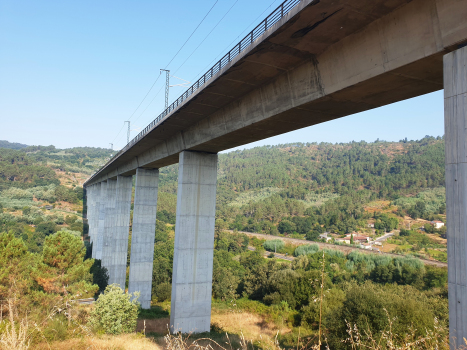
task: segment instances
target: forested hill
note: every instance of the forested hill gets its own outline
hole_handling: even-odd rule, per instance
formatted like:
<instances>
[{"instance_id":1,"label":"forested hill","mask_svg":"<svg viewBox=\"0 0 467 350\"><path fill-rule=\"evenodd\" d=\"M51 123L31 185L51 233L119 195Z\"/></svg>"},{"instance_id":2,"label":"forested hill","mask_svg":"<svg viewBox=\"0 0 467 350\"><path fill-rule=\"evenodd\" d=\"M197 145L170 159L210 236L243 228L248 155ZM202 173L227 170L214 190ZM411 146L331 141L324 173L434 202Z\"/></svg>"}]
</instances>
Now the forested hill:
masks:
<instances>
[{"instance_id":1,"label":"forested hill","mask_svg":"<svg viewBox=\"0 0 467 350\"><path fill-rule=\"evenodd\" d=\"M83 190L81 186L86 179L108 159L113 152L107 149L93 148L86 148L57 149L53 146L29 146L18 150L7 148L0 148L0 232L12 233L17 237L21 237L31 252L40 252L46 237L57 231L64 230L72 233L80 237L86 232L87 227L81 219L83 206Z\"/></svg>"},{"instance_id":2,"label":"forested hill","mask_svg":"<svg viewBox=\"0 0 467 350\"><path fill-rule=\"evenodd\" d=\"M303 143L259 147L247 150L230 152L219 156L217 203L217 217L223 220L227 228L277 234L281 221L285 220L294 227L290 231L306 234L315 226L340 233L346 233L366 227L368 219L377 219L366 208L371 202L385 200L393 204L398 201L399 205L391 209L402 218L407 214L428 219L438 218L445 210L444 183L444 139L428 136L418 141L385 142L379 141L373 143L357 142L335 144L327 143ZM177 165L161 169L161 209L175 212L177 178Z\"/></svg>"},{"instance_id":3,"label":"forested hill","mask_svg":"<svg viewBox=\"0 0 467 350\"><path fill-rule=\"evenodd\" d=\"M11 143L5 140L0 140L0 148L3 148L16 149L16 150L28 147L29 146L24 144L18 143Z\"/></svg>"},{"instance_id":4,"label":"forested hill","mask_svg":"<svg viewBox=\"0 0 467 350\"><path fill-rule=\"evenodd\" d=\"M336 144L326 143L291 144L261 147L219 155L217 202L217 224L225 228L274 234L283 233L298 233L314 240L321 232L328 231L341 234L367 230L369 222L376 223L375 228L383 232L397 228L405 228L404 218L435 220L445 221L444 166L444 142L442 138L426 137L417 141L386 142L378 141L373 143L357 142ZM52 146L30 146L19 150L2 148L0 152L0 206L17 210L36 204L52 204L56 201L65 200L78 205L74 193L78 193L80 184L102 165L113 154L111 150L85 147L60 150ZM158 212L175 215L178 171L178 164L161 169Z\"/></svg>"}]
</instances>

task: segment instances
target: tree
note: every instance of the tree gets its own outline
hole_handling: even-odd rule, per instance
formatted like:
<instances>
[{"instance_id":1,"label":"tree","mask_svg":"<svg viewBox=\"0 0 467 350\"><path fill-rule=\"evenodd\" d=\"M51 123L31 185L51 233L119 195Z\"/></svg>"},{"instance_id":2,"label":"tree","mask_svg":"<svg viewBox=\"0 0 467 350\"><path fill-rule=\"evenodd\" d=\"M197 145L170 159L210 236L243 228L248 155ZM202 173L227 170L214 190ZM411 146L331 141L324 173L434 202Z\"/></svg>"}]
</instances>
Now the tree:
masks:
<instances>
[{"instance_id":1,"label":"tree","mask_svg":"<svg viewBox=\"0 0 467 350\"><path fill-rule=\"evenodd\" d=\"M106 287L105 292L99 296L91 313L90 318L90 323L94 328L101 329L108 334L118 334L134 332L136 328L139 305L137 300L139 296L139 291L133 294L125 293L117 284L113 284Z\"/></svg>"},{"instance_id":2,"label":"tree","mask_svg":"<svg viewBox=\"0 0 467 350\"><path fill-rule=\"evenodd\" d=\"M93 264L90 269L90 273L93 275L92 283L98 286L100 292L103 292L107 286L109 277L107 268L101 265L101 260L97 259L95 259Z\"/></svg>"},{"instance_id":3,"label":"tree","mask_svg":"<svg viewBox=\"0 0 467 350\"><path fill-rule=\"evenodd\" d=\"M293 233L296 229L296 225L292 222L288 220L283 220L279 223L278 228L279 232L283 234L286 233Z\"/></svg>"},{"instance_id":4,"label":"tree","mask_svg":"<svg viewBox=\"0 0 467 350\"><path fill-rule=\"evenodd\" d=\"M28 252L27 248L22 239L16 238L10 233L1 233L0 238L0 299L5 300L10 299L14 300L15 307L22 305L21 309L27 310L26 305L30 303L31 290L34 285L31 275L37 262L36 256Z\"/></svg>"},{"instance_id":5,"label":"tree","mask_svg":"<svg viewBox=\"0 0 467 350\"><path fill-rule=\"evenodd\" d=\"M40 233L44 235L44 236L48 236L56 232L57 228L57 227L54 222L42 222L36 226L36 233Z\"/></svg>"},{"instance_id":6,"label":"tree","mask_svg":"<svg viewBox=\"0 0 467 350\"><path fill-rule=\"evenodd\" d=\"M45 241L43 251L36 271L35 278L38 284L42 287L44 300L49 296L68 299L90 297L94 295L100 288L96 285L92 284L93 277L89 271L94 263L93 259L84 260L86 250L83 243L80 238L64 231L60 231L52 235L47 237Z\"/></svg>"}]
</instances>

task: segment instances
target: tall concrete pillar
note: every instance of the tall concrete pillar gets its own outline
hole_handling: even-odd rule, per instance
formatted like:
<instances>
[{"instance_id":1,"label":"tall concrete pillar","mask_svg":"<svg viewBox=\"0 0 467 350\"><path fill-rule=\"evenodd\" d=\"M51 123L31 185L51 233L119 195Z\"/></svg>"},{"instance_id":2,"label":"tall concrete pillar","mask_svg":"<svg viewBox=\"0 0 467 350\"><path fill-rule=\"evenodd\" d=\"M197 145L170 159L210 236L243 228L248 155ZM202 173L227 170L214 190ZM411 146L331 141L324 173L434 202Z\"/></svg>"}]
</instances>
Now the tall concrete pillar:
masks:
<instances>
[{"instance_id":1,"label":"tall concrete pillar","mask_svg":"<svg viewBox=\"0 0 467 350\"><path fill-rule=\"evenodd\" d=\"M172 294L170 324L172 332L195 333L210 331L213 258L217 170L217 154L213 154L185 151L180 153L177 202L174 256L173 265Z\"/></svg>"},{"instance_id":2,"label":"tall concrete pillar","mask_svg":"<svg viewBox=\"0 0 467 350\"><path fill-rule=\"evenodd\" d=\"M88 186L83 189L86 200L86 214L84 217L84 207L83 210L83 223L85 218L88 225L88 236L90 244L92 242L91 231L91 226L90 222L92 215L92 196L91 192L92 192L91 186ZM84 206L84 201L83 204Z\"/></svg>"},{"instance_id":3,"label":"tall concrete pillar","mask_svg":"<svg viewBox=\"0 0 467 350\"><path fill-rule=\"evenodd\" d=\"M149 309L151 301L152 280L155 234L159 170L138 168L136 173L135 190L132 231L130 260L129 283L128 293L133 293L137 291L141 292L139 300L143 309Z\"/></svg>"},{"instance_id":4,"label":"tall concrete pillar","mask_svg":"<svg viewBox=\"0 0 467 350\"><path fill-rule=\"evenodd\" d=\"M98 230L99 216L99 211L100 183L91 186L92 188L92 205L91 210L92 212L88 220L90 226L89 231L91 236L92 250L92 257L95 258L95 251L96 239Z\"/></svg>"},{"instance_id":5,"label":"tall concrete pillar","mask_svg":"<svg viewBox=\"0 0 467 350\"><path fill-rule=\"evenodd\" d=\"M93 249L93 255L92 253L93 258L101 260L102 258L102 252L103 240L105 228L105 213L106 215L105 206L107 194L107 181L101 181L97 186L97 191L99 196L96 205L98 209L98 216L96 221L97 225L97 232L96 236L94 240Z\"/></svg>"},{"instance_id":6,"label":"tall concrete pillar","mask_svg":"<svg viewBox=\"0 0 467 350\"><path fill-rule=\"evenodd\" d=\"M95 235L96 226L95 228L96 205L96 185L92 185L86 188L87 204L87 213L88 231L89 241L92 245Z\"/></svg>"},{"instance_id":7,"label":"tall concrete pillar","mask_svg":"<svg viewBox=\"0 0 467 350\"><path fill-rule=\"evenodd\" d=\"M129 230L131 206L132 184L132 176L118 176L117 179L115 218L114 234L112 238L112 248L110 260L110 270L112 270L112 280L108 279L110 283L118 283L122 289L125 290L126 278L126 272L128 249Z\"/></svg>"},{"instance_id":8,"label":"tall concrete pillar","mask_svg":"<svg viewBox=\"0 0 467 350\"><path fill-rule=\"evenodd\" d=\"M444 56L445 133L446 190L447 232L449 307L450 339L451 349L464 344L463 339L467 337L467 46Z\"/></svg>"},{"instance_id":9,"label":"tall concrete pillar","mask_svg":"<svg viewBox=\"0 0 467 350\"><path fill-rule=\"evenodd\" d=\"M105 204L105 210L104 231L102 249L102 265L108 269L109 279L109 284L114 283L114 278L115 276L113 268L111 267L112 249L113 242L115 234L115 228L116 218L115 211L116 205L116 201L117 179L107 179L107 194Z\"/></svg>"}]
</instances>

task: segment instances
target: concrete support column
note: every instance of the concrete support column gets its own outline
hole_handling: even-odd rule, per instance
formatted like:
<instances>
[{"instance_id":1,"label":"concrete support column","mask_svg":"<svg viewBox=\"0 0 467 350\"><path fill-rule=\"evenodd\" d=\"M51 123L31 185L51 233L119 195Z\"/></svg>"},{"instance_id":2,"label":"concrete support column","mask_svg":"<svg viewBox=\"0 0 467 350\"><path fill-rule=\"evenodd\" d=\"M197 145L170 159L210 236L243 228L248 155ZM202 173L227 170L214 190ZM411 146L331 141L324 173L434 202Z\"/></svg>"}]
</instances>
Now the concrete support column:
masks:
<instances>
[{"instance_id":1,"label":"concrete support column","mask_svg":"<svg viewBox=\"0 0 467 350\"><path fill-rule=\"evenodd\" d=\"M115 213L116 217L114 231L114 235L112 238L112 249L110 263L110 267L113 271L112 281L108 282L119 284L122 289L125 290L126 278L126 272L128 249L129 230L131 206L132 184L133 176L117 176L116 204Z\"/></svg>"},{"instance_id":2,"label":"concrete support column","mask_svg":"<svg viewBox=\"0 0 467 350\"><path fill-rule=\"evenodd\" d=\"M88 234L89 242L92 243L91 228L91 223L90 223L92 216L92 191L91 186L90 186L83 188L85 196L86 200L85 199L86 205L86 216L84 216L84 208L83 209L83 223L85 218L88 225ZM83 206L84 206L84 202L83 201Z\"/></svg>"},{"instance_id":3,"label":"concrete support column","mask_svg":"<svg viewBox=\"0 0 467 350\"><path fill-rule=\"evenodd\" d=\"M129 282L128 293L133 293L137 291L141 292L139 300L143 309L149 309L151 301L152 280L154 249L158 189L159 169L149 169L137 168L136 174L135 189L132 232L130 261Z\"/></svg>"},{"instance_id":4,"label":"concrete support column","mask_svg":"<svg viewBox=\"0 0 467 350\"><path fill-rule=\"evenodd\" d=\"M92 253L93 258L101 260L102 258L102 252L103 240L105 228L105 213L106 215L105 206L107 194L107 183L108 182L104 181L97 184L98 200L96 204L98 211L98 215L96 218L97 228L97 232L96 236L94 240L93 249L93 255Z\"/></svg>"},{"instance_id":5,"label":"concrete support column","mask_svg":"<svg viewBox=\"0 0 467 350\"><path fill-rule=\"evenodd\" d=\"M171 313L170 324L172 332L205 332L210 330L213 258L217 171L217 154L182 151L179 157L179 170L174 254L173 267Z\"/></svg>"},{"instance_id":6,"label":"concrete support column","mask_svg":"<svg viewBox=\"0 0 467 350\"><path fill-rule=\"evenodd\" d=\"M88 233L90 241L92 244L96 235L96 222L95 217L98 216L98 210L96 210L96 202L97 198L96 193L96 186L98 185L92 185L87 188L86 187L87 201L87 219L89 228Z\"/></svg>"},{"instance_id":7,"label":"concrete support column","mask_svg":"<svg viewBox=\"0 0 467 350\"><path fill-rule=\"evenodd\" d=\"M447 221L448 270L449 304L450 341L451 349L463 345L463 339L467 337L467 46L444 56L444 84L445 106L445 151L446 173L446 199Z\"/></svg>"},{"instance_id":8,"label":"concrete support column","mask_svg":"<svg viewBox=\"0 0 467 350\"><path fill-rule=\"evenodd\" d=\"M115 229L116 217L115 213L116 203L116 199L117 179L107 179L107 194L105 204L105 212L104 231L102 249L102 265L108 269L109 279L109 284L114 283L114 272L111 264L113 241L115 238Z\"/></svg>"}]
</instances>

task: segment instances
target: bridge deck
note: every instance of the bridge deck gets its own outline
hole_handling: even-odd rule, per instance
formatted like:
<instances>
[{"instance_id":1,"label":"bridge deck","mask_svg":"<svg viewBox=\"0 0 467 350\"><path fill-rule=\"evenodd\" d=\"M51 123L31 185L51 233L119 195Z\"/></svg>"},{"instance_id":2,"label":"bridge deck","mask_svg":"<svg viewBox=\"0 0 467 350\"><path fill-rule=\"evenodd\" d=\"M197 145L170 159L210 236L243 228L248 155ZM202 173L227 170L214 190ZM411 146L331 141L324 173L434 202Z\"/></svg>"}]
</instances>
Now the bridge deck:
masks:
<instances>
[{"instance_id":1,"label":"bridge deck","mask_svg":"<svg viewBox=\"0 0 467 350\"><path fill-rule=\"evenodd\" d=\"M465 1L433 0L425 1L387 0L304 0L299 2L263 33L245 49L238 48L237 56L228 62L215 74L199 87L195 86L173 106L152 123L84 184L88 185L121 174L134 174L137 167L158 168L178 162L178 153L182 150L193 150L213 153L283 133L438 90L443 88L442 56L466 38L467 23L461 20L467 13ZM246 118L235 129L227 130L226 124L233 121L220 122L209 117L234 108L239 109L242 115L252 116L251 121ZM305 75L292 82L289 74L307 64L316 70L304 70ZM149 152L160 153L159 144L163 149L164 156L140 157ZM290 89L294 90L291 105L285 110L279 107L290 105ZM269 99L274 100L274 105L265 111ZM266 116L261 120L253 118L259 113ZM381 62L372 62L375 56L381 56ZM341 72L354 71L350 78ZM254 101L256 91L262 103ZM300 88L300 79L308 81ZM187 138L201 140L200 142L190 142ZM351 47L352 39L359 48ZM453 15L459 17L459 21L452 20ZM298 1L289 0L285 3L294 3ZM299 94L307 97L301 99Z\"/></svg>"}]
</instances>

